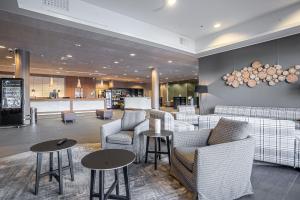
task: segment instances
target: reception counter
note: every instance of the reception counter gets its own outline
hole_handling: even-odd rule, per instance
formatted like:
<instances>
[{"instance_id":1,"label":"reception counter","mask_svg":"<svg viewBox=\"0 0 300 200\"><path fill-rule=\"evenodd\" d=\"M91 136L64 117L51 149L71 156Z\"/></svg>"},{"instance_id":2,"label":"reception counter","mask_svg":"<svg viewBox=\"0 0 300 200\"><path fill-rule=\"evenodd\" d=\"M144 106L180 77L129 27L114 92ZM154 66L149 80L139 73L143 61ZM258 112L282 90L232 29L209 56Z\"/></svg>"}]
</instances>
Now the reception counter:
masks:
<instances>
[{"instance_id":1,"label":"reception counter","mask_svg":"<svg viewBox=\"0 0 300 200\"><path fill-rule=\"evenodd\" d=\"M105 99L31 99L30 106L36 108L37 108L38 115L39 114L54 114L59 113L63 111L85 112L95 111L97 109L105 109Z\"/></svg>"}]
</instances>

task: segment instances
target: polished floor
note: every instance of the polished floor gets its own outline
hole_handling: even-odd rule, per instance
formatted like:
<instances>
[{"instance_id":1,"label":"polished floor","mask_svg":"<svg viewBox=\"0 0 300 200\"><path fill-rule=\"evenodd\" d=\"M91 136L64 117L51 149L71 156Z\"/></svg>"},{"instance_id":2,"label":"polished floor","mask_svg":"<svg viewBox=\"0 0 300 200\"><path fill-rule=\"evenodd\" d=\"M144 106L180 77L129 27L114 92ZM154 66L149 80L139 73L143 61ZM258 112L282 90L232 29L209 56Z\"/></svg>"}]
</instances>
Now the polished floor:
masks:
<instances>
[{"instance_id":1,"label":"polished floor","mask_svg":"<svg viewBox=\"0 0 300 200\"><path fill-rule=\"evenodd\" d=\"M38 125L20 128L0 129L0 157L4 157L24 152L29 151L30 146L36 143L50 139L64 138L64 137L76 139L79 143L98 143L100 140L99 130L101 125L110 121L100 120L96 118L94 113L85 115L79 116L77 122L73 124L63 124L60 119L53 117L44 117L38 121ZM262 163L255 163L253 168L252 179L255 194L241 199L246 200L251 199L260 200L300 200L300 172L292 168L279 166L269 165ZM122 111L114 111L114 119L122 117Z\"/></svg>"}]
</instances>

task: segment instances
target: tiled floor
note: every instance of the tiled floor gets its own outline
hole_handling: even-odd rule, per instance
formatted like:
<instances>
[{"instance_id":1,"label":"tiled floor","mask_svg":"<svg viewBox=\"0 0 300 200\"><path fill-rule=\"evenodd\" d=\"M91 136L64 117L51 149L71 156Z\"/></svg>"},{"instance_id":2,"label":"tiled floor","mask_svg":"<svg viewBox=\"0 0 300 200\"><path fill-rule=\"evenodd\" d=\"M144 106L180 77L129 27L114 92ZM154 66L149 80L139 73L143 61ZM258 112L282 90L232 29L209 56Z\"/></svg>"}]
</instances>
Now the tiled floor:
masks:
<instances>
[{"instance_id":1,"label":"tiled floor","mask_svg":"<svg viewBox=\"0 0 300 200\"><path fill-rule=\"evenodd\" d=\"M44 117L38 121L38 125L20 128L0 129L0 157L2 157L28 151L31 145L43 141L50 139L62 138L66 137L75 139L80 143L96 143L100 141L99 130L101 125L110 121L105 121L97 119L94 114L90 114L78 117L77 123L64 125L59 119L53 117L49 118ZM252 176L252 181L255 194L241 199L245 200L251 199L262 200L300 200L300 172L292 168L287 167L273 166L257 163L254 166ZM122 117L122 111L114 111L114 119Z\"/></svg>"}]
</instances>

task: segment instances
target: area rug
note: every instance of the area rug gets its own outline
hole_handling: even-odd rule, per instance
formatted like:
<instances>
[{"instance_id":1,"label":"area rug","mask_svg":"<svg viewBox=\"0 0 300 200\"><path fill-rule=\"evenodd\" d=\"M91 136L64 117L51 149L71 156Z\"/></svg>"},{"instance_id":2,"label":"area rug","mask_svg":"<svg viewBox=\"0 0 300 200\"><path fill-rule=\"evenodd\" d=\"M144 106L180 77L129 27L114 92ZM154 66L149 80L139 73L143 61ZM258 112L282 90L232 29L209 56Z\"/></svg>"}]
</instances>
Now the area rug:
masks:
<instances>
[{"instance_id":1,"label":"area rug","mask_svg":"<svg viewBox=\"0 0 300 200\"><path fill-rule=\"evenodd\" d=\"M58 195L58 183L54 180L50 183L48 177L41 178L38 197L33 194L34 189L35 177L36 154L31 152L27 152L3 158L0 159L0 200L22 200L43 199L47 200L54 199L89 199L90 171L81 165L81 159L87 154L94 151L99 150L99 145L95 144L81 144L73 147L73 155L75 178L74 182L71 181L69 171L64 171L64 195ZM192 198L192 194L185 189L176 179L169 175L169 166L166 158L159 162L158 170L154 170L153 164L132 164L129 168L129 177L132 199L141 200L153 200L157 199L162 200L177 200L175 199L186 200ZM114 180L114 176L113 172L107 172L105 175L105 188L107 189ZM44 154L43 159L42 171L47 171L49 164L49 155ZM123 177L120 172L120 190L121 194L125 194L124 181ZM63 160L66 161L67 155L63 154ZM98 188L97 184L96 180L96 188ZM54 156L54 161L57 159Z\"/></svg>"}]
</instances>

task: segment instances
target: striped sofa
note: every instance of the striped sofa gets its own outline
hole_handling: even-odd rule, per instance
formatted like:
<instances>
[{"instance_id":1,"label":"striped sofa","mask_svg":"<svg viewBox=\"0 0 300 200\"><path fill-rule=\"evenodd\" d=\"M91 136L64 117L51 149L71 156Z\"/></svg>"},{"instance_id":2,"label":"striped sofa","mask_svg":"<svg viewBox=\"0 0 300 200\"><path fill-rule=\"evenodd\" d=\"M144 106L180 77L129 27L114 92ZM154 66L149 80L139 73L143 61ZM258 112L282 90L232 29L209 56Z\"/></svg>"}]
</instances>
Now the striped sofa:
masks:
<instances>
[{"instance_id":1,"label":"striped sofa","mask_svg":"<svg viewBox=\"0 0 300 200\"><path fill-rule=\"evenodd\" d=\"M256 139L255 159L261 161L296 167L296 162L294 144L295 146L295 136L300 134L297 123L299 123L300 115L300 109L286 108L249 107L236 106L216 106L215 109L214 114L210 115L199 115L199 126L201 129L214 128L221 117L236 120L249 122L251 126L250 129L250 135Z\"/></svg>"},{"instance_id":2,"label":"striped sofa","mask_svg":"<svg viewBox=\"0 0 300 200\"><path fill-rule=\"evenodd\" d=\"M197 116L195 106L187 105L182 105L177 107L178 111L179 112L174 112L173 114L176 120L177 120L189 123L190 124L197 125L198 123L198 114Z\"/></svg>"},{"instance_id":3,"label":"striped sofa","mask_svg":"<svg viewBox=\"0 0 300 200\"><path fill-rule=\"evenodd\" d=\"M193 125L186 122L175 120L172 114L168 112L159 110L152 109L151 111L150 109L150 129L153 129L153 120L156 119L160 119L161 121L161 126L162 130L167 130L175 132L190 131L194 130L194 126Z\"/></svg>"}]
</instances>

